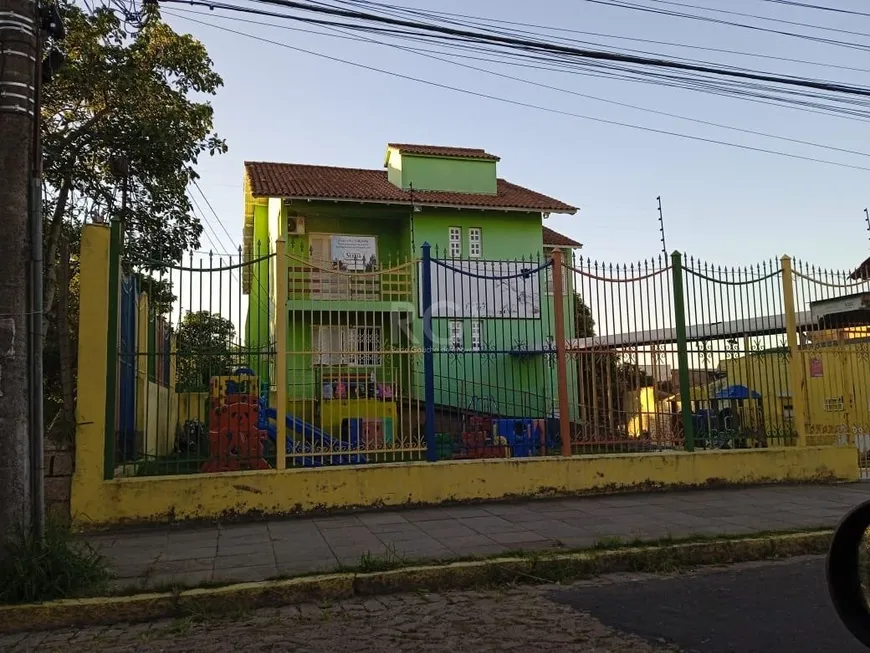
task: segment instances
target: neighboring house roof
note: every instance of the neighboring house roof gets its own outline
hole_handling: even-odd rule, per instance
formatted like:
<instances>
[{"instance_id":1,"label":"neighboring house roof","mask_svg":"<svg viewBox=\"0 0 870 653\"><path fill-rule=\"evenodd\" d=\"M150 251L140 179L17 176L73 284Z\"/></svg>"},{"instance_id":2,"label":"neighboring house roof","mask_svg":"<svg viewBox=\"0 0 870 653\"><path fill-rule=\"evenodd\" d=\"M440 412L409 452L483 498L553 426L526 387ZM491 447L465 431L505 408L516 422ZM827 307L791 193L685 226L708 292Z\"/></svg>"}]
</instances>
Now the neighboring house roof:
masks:
<instances>
[{"instance_id":1,"label":"neighboring house roof","mask_svg":"<svg viewBox=\"0 0 870 653\"><path fill-rule=\"evenodd\" d=\"M870 279L870 258L868 258L850 275L853 280L866 280Z\"/></svg>"},{"instance_id":2,"label":"neighboring house roof","mask_svg":"<svg viewBox=\"0 0 870 653\"><path fill-rule=\"evenodd\" d=\"M566 236L544 226L542 227L543 237L543 246L561 247L578 248L582 247L582 244Z\"/></svg>"},{"instance_id":3,"label":"neighboring house roof","mask_svg":"<svg viewBox=\"0 0 870 653\"><path fill-rule=\"evenodd\" d=\"M318 200L349 201L463 208L514 210L576 214L576 208L547 196L513 184L502 179L497 179L497 194L483 194L437 191L402 190L388 180L386 171L297 164L258 162L246 162L245 167L252 195L256 197L273 197Z\"/></svg>"},{"instance_id":4,"label":"neighboring house roof","mask_svg":"<svg viewBox=\"0 0 870 653\"><path fill-rule=\"evenodd\" d=\"M488 153L484 150L479 148L474 148L452 147L412 144L407 144L389 143L387 148L393 148L404 154L445 157L482 159L494 161L500 161L499 157Z\"/></svg>"}]
</instances>

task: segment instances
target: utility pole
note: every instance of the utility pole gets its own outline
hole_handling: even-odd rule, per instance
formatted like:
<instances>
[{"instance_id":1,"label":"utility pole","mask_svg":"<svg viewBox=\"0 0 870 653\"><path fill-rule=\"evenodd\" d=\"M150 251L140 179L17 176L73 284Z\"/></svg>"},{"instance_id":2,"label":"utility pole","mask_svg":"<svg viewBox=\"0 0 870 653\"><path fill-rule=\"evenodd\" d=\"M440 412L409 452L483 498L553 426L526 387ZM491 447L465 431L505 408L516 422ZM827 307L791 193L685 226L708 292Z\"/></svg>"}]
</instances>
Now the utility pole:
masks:
<instances>
[{"instance_id":1,"label":"utility pole","mask_svg":"<svg viewBox=\"0 0 870 653\"><path fill-rule=\"evenodd\" d=\"M33 136L37 118L36 105L38 8L36 0L0 0L0 453L0 540L11 535L16 527L30 524L32 509L32 489L30 432L31 410L29 398L29 332L32 309L27 281L33 245L41 248L41 243L32 243L30 229L30 195L33 166Z\"/></svg>"}]
</instances>

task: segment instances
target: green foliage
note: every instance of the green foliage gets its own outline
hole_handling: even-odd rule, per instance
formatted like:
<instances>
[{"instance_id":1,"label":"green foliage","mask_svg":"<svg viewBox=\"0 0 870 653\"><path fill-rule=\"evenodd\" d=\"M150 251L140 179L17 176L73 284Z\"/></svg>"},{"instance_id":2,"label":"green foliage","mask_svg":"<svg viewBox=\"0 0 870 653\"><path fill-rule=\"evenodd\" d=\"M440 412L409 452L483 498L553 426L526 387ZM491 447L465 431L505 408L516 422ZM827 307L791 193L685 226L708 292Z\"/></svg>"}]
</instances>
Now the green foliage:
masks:
<instances>
[{"instance_id":1,"label":"green foliage","mask_svg":"<svg viewBox=\"0 0 870 653\"><path fill-rule=\"evenodd\" d=\"M610 416L625 414L625 392L631 390L635 390L653 384L653 378L636 364L622 360L621 356L613 350L590 349L587 353L579 356L580 402L591 409L597 403L598 411L589 410L591 415L597 414L601 423L595 426L605 428L614 426L610 423ZM590 338L596 335L594 318L590 309L580 294L575 292L573 297L574 331L574 338Z\"/></svg>"},{"instance_id":2,"label":"green foliage","mask_svg":"<svg viewBox=\"0 0 870 653\"><path fill-rule=\"evenodd\" d=\"M211 376L229 374L237 361L234 353L235 327L231 321L219 315L205 311L187 312L178 327L176 343L177 359L177 388L179 392L193 392L208 391Z\"/></svg>"},{"instance_id":3,"label":"green foliage","mask_svg":"<svg viewBox=\"0 0 870 653\"><path fill-rule=\"evenodd\" d=\"M183 251L198 248L202 225L193 212L187 193L188 184L197 178L195 168L201 155L225 153L227 144L213 132L213 110L207 99L223 85L203 45L192 36L175 33L152 8L146 26L132 36L126 31L121 16L105 7L91 10L72 0L57 0L67 30L64 41L46 44L65 53L65 64L43 89L41 116L44 162L45 278L46 337L45 372L47 416L60 415L57 407L75 401L61 385L61 378L75 377L78 327L78 251L82 225L97 218L104 221L125 217L125 271L161 269L161 261L180 261ZM58 328L57 299L60 294L58 268L68 263L59 259L59 242L65 238L73 255L67 304L71 359L61 360L59 342L65 330ZM173 300L170 286L145 276L141 279L157 314L165 314ZM122 216L121 180L113 171L112 161L120 155L128 159L127 206Z\"/></svg>"},{"instance_id":4,"label":"green foliage","mask_svg":"<svg viewBox=\"0 0 870 653\"><path fill-rule=\"evenodd\" d=\"M53 523L47 527L43 543L38 541L21 527L5 543L5 556L0 563L0 603L20 603L46 601L87 595L104 591L112 576L104 559L89 544L75 542L69 531Z\"/></svg>"},{"instance_id":5,"label":"green foliage","mask_svg":"<svg viewBox=\"0 0 870 653\"><path fill-rule=\"evenodd\" d=\"M194 168L201 153L225 153L227 145L212 132L213 110L209 103L192 101L190 95L213 95L222 84L203 45L190 35L179 35L154 15L134 37L127 34L120 16L102 7L91 13L67 0L60 3L68 37L55 45L66 53L66 64L44 91L42 110L43 121L44 177L48 185L46 212L54 217L80 223L93 212L105 218L120 217L119 179L112 171L112 159L122 154L129 162L125 257L136 264L146 260L180 260L184 249L198 247L202 226L193 215L186 191L189 182L197 177Z\"/></svg>"}]
</instances>

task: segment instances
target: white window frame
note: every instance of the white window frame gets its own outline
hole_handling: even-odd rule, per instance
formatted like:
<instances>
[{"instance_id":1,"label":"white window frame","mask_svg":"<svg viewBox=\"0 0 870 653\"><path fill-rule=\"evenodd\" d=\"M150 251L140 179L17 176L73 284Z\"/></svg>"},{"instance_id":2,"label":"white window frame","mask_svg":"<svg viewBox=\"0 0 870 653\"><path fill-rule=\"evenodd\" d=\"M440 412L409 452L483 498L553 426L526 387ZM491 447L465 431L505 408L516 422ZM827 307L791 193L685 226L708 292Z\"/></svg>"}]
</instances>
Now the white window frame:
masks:
<instances>
[{"instance_id":1,"label":"white window frame","mask_svg":"<svg viewBox=\"0 0 870 653\"><path fill-rule=\"evenodd\" d=\"M478 352L482 351L483 345L483 324L482 320L471 320L471 351Z\"/></svg>"},{"instance_id":2,"label":"white window frame","mask_svg":"<svg viewBox=\"0 0 870 653\"><path fill-rule=\"evenodd\" d=\"M379 353L382 347L382 330L380 326L317 325L312 325L312 366L345 366L355 368L366 368L381 367L383 356ZM361 333L370 332L372 348L360 350L359 346ZM322 345L325 337L329 339L329 351L323 353Z\"/></svg>"},{"instance_id":3,"label":"white window frame","mask_svg":"<svg viewBox=\"0 0 870 653\"><path fill-rule=\"evenodd\" d=\"M844 399L841 395L840 397L831 397L825 398L825 412L842 412L844 409Z\"/></svg>"},{"instance_id":4,"label":"white window frame","mask_svg":"<svg viewBox=\"0 0 870 653\"><path fill-rule=\"evenodd\" d=\"M546 294L550 296L554 295L553 267L551 265L546 268ZM563 266L562 273L562 282L563 296L567 296L569 293L569 287L567 270Z\"/></svg>"},{"instance_id":5,"label":"white window frame","mask_svg":"<svg viewBox=\"0 0 870 653\"><path fill-rule=\"evenodd\" d=\"M462 256L462 229L458 226L448 227L448 250L450 258L458 258Z\"/></svg>"},{"instance_id":6,"label":"white window frame","mask_svg":"<svg viewBox=\"0 0 870 653\"><path fill-rule=\"evenodd\" d=\"M448 320L448 336L451 350L460 351L464 349L464 325L462 320Z\"/></svg>"},{"instance_id":7,"label":"white window frame","mask_svg":"<svg viewBox=\"0 0 870 653\"><path fill-rule=\"evenodd\" d=\"M469 258L480 258L482 255L482 230L478 227L468 227L468 254Z\"/></svg>"}]
</instances>

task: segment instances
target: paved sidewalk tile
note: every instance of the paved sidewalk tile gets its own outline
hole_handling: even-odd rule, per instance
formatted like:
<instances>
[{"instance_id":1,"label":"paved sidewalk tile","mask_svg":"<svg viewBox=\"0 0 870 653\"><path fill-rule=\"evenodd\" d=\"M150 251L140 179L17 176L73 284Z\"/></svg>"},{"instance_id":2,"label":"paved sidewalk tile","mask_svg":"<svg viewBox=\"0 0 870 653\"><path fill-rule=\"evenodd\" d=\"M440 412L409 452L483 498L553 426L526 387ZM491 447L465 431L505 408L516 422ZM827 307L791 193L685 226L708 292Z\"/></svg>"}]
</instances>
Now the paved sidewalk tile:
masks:
<instances>
[{"instance_id":1,"label":"paved sidewalk tile","mask_svg":"<svg viewBox=\"0 0 870 653\"><path fill-rule=\"evenodd\" d=\"M495 555L516 549L584 548L606 539L655 539L701 535L736 535L758 532L835 526L850 508L870 498L870 483L826 486L779 486L548 499L486 505L422 508L314 518L301 517L244 523L168 527L118 531L82 536L105 555L117 575L115 586L149 588L217 582L252 581L309 573L334 571L340 566L355 566L374 557L413 560Z\"/></svg>"}]
</instances>

